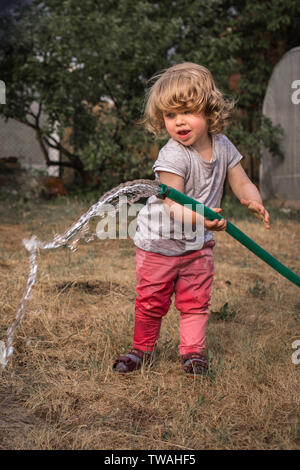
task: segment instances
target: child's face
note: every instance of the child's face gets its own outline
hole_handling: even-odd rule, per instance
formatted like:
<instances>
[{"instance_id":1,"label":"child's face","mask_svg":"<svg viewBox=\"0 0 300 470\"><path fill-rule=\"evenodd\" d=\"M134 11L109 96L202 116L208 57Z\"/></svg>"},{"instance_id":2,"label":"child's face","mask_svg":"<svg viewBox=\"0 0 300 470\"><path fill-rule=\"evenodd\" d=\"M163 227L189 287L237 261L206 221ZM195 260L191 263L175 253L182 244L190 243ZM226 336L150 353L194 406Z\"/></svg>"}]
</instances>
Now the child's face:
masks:
<instances>
[{"instance_id":1,"label":"child's face","mask_svg":"<svg viewBox=\"0 0 300 470\"><path fill-rule=\"evenodd\" d=\"M166 129L170 137L186 146L197 146L203 144L207 141L208 135L208 126L206 118L203 114L194 114L188 111L178 112L172 111L170 112L163 113L164 120Z\"/></svg>"}]
</instances>

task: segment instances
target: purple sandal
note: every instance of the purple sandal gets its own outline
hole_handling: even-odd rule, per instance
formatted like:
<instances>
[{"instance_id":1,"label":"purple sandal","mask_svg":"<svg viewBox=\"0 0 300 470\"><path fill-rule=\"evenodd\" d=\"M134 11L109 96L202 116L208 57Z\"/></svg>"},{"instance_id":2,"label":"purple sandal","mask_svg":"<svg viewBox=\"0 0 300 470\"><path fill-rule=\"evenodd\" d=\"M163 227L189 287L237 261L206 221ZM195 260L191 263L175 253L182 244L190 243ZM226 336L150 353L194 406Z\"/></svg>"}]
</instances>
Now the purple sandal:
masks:
<instances>
[{"instance_id":1,"label":"purple sandal","mask_svg":"<svg viewBox=\"0 0 300 470\"><path fill-rule=\"evenodd\" d=\"M186 373L190 375L206 375L208 372L208 364L207 360L204 355L203 355L199 353L190 353L188 354L182 355L182 360L183 368Z\"/></svg>"},{"instance_id":2,"label":"purple sandal","mask_svg":"<svg viewBox=\"0 0 300 470\"><path fill-rule=\"evenodd\" d=\"M146 353L142 351L133 348L125 355L121 356L117 358L113 365L113 370L117 372L124 373L132 372L141 368L142 364L150 364L153 356L152 353Z\"/></svg>"}]
</instances>

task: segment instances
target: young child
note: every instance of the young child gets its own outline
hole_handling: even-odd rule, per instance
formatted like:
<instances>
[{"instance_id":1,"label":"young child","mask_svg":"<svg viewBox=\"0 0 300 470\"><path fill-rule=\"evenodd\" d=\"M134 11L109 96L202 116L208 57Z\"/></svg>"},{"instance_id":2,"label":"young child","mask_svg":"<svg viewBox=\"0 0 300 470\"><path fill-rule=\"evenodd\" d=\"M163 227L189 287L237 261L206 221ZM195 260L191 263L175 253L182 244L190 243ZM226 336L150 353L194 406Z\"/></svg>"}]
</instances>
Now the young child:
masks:
<instances>
[{"instance_id":1,"label":"young child","mask_svg":"<svg viewBox=\"0 0 300 470\"><path fill-rule=\"evenodd\" d=\"M226 230L226 220L204 220L201 231L201 215L168 199L163 200L153 195L138 215L138 227L134 240L137 247L136 258L137 290L133 347L127 354L116 359L112 369L119 372L129 372L140 368L143 361L151 361L159 335L162 318L169 310L173 293L175 293L175 304L180 313L180 341L179 350L184 371L190 374L202 374L207 372L208 366L205 350L206 327L209 315L209 303L214 271L213 263L214 231ZM233 144L221 133L226 123L232 105L226 101L215 85L211 74L205 67L192 63L183 63L171 67L154 78L154 83L148 93L144 120L147 128L157 136L166 133L170 138L168 142L160 151L153 168L159 181L186 194L218 212L226 175L233 191L243 204L269 228L269 214L263 206L261 197L256 187L247 176L240 163L242 157ZM174 236L179 224L182 228L187 220L199 231L191 235L184 233L182 237ZM166 223L165 215L169 216L169 232L164 230Z\"/></svg>"}]
</instances>

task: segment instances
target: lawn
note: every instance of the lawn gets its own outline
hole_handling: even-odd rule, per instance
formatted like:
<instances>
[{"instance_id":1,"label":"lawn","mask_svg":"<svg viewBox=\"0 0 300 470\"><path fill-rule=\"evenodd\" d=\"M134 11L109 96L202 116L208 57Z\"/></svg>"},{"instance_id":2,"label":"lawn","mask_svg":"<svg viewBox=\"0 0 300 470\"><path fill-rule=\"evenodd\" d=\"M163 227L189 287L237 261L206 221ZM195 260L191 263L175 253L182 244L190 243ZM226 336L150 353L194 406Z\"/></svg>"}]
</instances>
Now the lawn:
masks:
<instances>
[{"instance_id":1,"label":"lawn","mask_svg":"<svg viewBox=\"0 0 300 470\"><path fill-rule=\"evenodd\" d=\"M23 320L16 334L13 358L1 373L0 396L0 449L149 449L153 450L238 449L300 449L300 365L292 362L292 343L300 338L300 289L280 275L225 233L216 233L215 273L207 340L210 369L208 377L187 378L182 370L178 353L179 333L179 314L173 305L164 319L154 365L128 375L119 375L112 372L113 359L131 346L134 318L135 278L135 248L131 239L99 240L79 244L76 252L64 248L39 252L37 280ZM62 233L84 213L94 201L68 197L50 201L25 201L11 197L0 205L0 277L1 297L0 340L6 341L6 331L14 319L24 292L29 269L27 252L21 241L34 234L41 240L50 241L56 233ZM259 244L295 272L300 274L300 213L293 210L289 212L270 207L272 227L270 231L265 230L262 224L234 202L224 199L224 215Z\"/></svg>"}]
</instances>

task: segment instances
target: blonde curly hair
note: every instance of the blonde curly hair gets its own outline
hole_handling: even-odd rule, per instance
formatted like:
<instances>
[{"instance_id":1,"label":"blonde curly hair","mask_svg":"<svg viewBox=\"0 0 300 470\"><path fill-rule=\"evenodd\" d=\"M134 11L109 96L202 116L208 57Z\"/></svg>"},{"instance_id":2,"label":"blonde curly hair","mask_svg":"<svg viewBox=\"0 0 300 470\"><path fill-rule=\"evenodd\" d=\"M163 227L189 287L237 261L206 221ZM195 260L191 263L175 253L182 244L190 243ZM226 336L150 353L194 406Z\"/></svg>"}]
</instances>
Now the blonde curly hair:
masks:
<instances>
[{"instance_id":1,"label":"blonde curly hair","mask_svg":"<svg viewBox=\"0 0 300 470\"><path fill-rule=\"evenodd\" d=\"M210 71L205 67L194 63L186 62L171 67L152 77L149 82L155 82L146 93L146 103L144 117L142 121L148 130L158 137L163 137L167 135L164 122L163 113L173 111L177 112L188 110L196 114L203 113L206 117L208 124L208 131L211 135L216 134L221 132L227 124L230 112L234 105L234 102L226 100L223 96L221 92L217 89Z\"/></svg>"}]
</instances>

